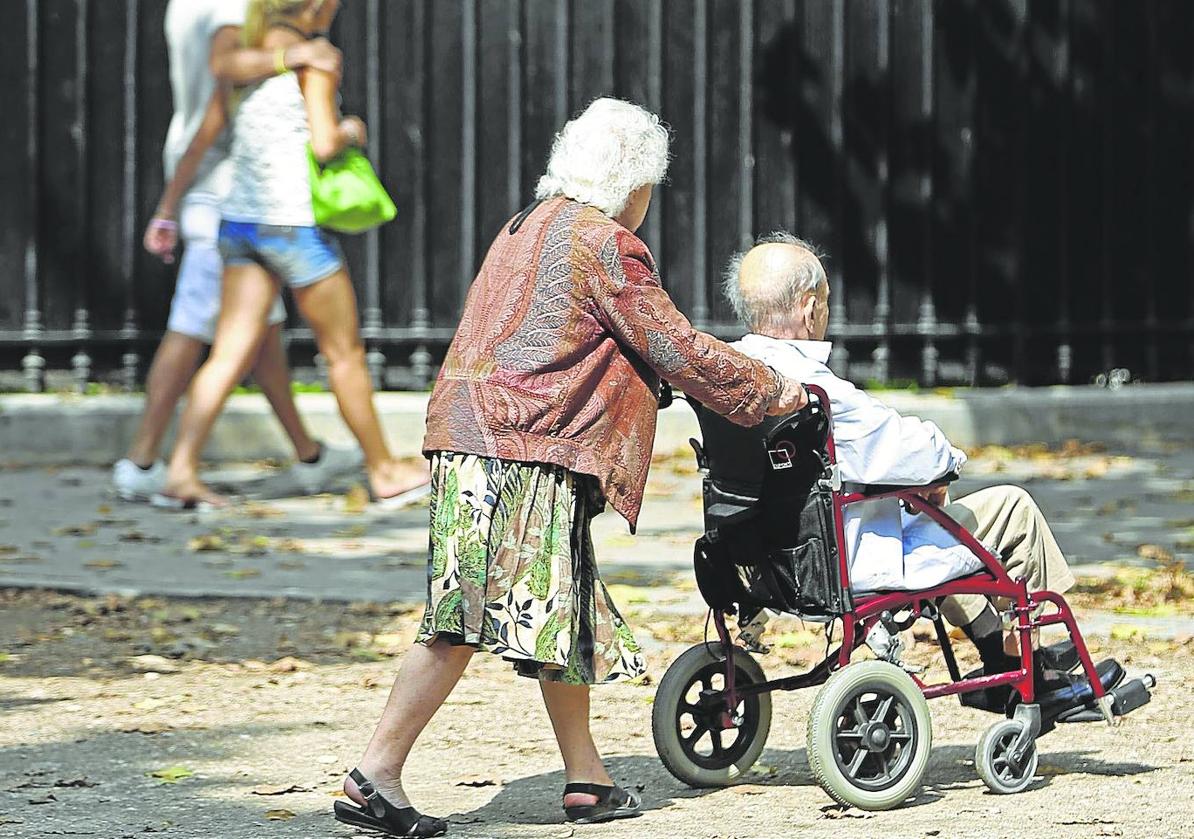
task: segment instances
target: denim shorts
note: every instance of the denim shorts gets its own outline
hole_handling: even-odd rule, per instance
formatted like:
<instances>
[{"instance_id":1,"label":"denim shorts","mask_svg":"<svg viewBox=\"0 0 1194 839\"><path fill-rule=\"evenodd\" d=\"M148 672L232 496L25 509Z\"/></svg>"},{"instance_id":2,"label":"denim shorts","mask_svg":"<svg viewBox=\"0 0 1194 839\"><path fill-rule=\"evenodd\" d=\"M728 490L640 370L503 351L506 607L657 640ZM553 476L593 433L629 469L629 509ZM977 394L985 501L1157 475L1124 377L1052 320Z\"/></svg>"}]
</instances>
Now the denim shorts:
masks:
<instances>
[{"instance_id":1,"label":"denim shorts","mask_svg":"<svg viewBox=\"0 0 1194 839\"><path fill-rule=\"evenodd\" d=\"M211 344L213 340L220 309L222 264L218 248L218 235L221 222L218 196L208 195L193 190L181 204L178 221L184 249L180 262L167 324L168 330ZM268 317L271 325L286 322L286 311L279 294Z\"/></svg>"},{"instance_id":2,"label":"denim shorts","mask_svg":"<svg viewBox=\"0 0 1194 839\"><path fill-rule=\"evenodd\" d=\"M344 266L344 256L338 242L320 228L313 226L282 226L225 220L221 223L219 235L219 249L225 265L258 264L292 288L303 288L332 275Z\"/></svg>"}]
</instances>

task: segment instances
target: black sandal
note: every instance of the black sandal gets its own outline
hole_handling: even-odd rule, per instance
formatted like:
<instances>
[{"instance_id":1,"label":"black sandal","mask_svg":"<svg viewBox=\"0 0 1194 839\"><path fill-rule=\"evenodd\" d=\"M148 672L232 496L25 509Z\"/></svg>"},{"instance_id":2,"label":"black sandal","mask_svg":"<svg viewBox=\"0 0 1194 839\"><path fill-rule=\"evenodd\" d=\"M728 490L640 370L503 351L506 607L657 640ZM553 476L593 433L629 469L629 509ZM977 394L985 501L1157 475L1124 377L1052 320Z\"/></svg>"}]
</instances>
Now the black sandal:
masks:
<instances>
[{"instance_id":1,"label":"black sandal","mask_svg":"<svg viewBox=\"0 0 1194 839\"><path fill-rule=\"evenodd\" d=\"M575 794L586 794L595 796L598 800L596 804L564 807L567 820L579 824L589 824L634 817L641 815L641 800L637 795L618 786L607 786L588 783L569 783L565 786L564 795Z\"/></svg>"},{"instance_id":2,"label":"black sandal","mask_svg":"<svg viewBox=\"0 0 1194 839\"><path fill-rule=\"evenodd\" d=\"M446 820L423 815L412 807L399 808L383 797L358 769L354 768L349 774L367 800L364 807L340 800L334 801L334 817L339 821L351 826L380 832L398 837L438 837L446 834L448 825Z\"/></svg>"}]
</instances>

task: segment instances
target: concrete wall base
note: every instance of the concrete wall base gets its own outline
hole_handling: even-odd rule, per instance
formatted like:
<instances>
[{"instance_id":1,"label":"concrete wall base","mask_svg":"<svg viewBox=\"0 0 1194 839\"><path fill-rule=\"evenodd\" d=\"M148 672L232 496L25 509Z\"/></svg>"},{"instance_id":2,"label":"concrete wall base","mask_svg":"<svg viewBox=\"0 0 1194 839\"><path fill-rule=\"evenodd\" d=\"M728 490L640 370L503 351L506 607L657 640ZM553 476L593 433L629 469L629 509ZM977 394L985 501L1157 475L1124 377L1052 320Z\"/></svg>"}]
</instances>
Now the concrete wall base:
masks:
<instances>
[{"instance_id":1,"label":"concrete wall base","mask_svg":"<svg viewBox=\"0 0 1194 839\"><path fill-rule=\"evenodd\" d=\"M931 394L890 392L881 397L899 411L935 421L956 445L1045 443L1055 445L1072 438L1122 447L1163 442L1194 443L1194 383L1131 385L1115 391L1094 387L1006 388L994 390L961 390ZM139 420L143 397L137 395L79 396L0 395L0 462L12 464L109 464L122 456ZM214 430L204 456L211 460L228 461L291 457L290 447L263 397L256 395L233 396ZM427 393L381 393L375 400L396 455L416 455L422 442ZM316 438L346 444L352 440L330 394L299 394L296 402ZM694 415L679 402L661 413L655 450L665 453L687 448L687 438L698 435Z\"/></svg>"}]
</instances>

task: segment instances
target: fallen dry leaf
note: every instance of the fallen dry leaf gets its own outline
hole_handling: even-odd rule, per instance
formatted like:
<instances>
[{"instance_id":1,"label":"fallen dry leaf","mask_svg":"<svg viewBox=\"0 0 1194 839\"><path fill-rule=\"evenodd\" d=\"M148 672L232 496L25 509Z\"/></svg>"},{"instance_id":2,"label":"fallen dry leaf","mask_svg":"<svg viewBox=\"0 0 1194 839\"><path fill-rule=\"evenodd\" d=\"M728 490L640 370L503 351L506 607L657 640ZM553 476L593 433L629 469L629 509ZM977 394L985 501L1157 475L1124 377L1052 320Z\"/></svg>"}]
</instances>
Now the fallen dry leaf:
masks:
<instances>
[{"instance_id":1,"label":"fallen dry leaf","mask_svg":"<svg viewBox=\"0 0 1194 839\"><path fill-rule=\"evenodd\" d=\"M353 484L345 495L344 512L354 514L363 512L366 508L369 501L369 495L365 487L359 484Z\"/></svg>"},{"instance_id":2,"label":"fallen dry leaf","mask_svg":"<svg viewBox=\"0 0 1194 839\"><path fill-rule=\"evenodd\" d=\"M267 554L269 549L270 541L268 537L263 535L249 536L243 535L228 547L229 552L236 554L255 556L259 556Z\"/></svg>"},{"instance_id":3,"label":"fallen dry leaf","mask_svg":"<svg viewBox=\"0 0 1194 839\"><path fill-rule=\"evenodd\" d=\"M479 788L483 787L494 786L498 784L496 780L479 776L465 779L457 782L455 786L461 786Z\"/></svg>"},{"instance_id":4,"label":"fallen dry leaf","mask_svg":"<svg viewBox=\"0 0 1194 839\"><path fill-rule=\"evenodd\" d=\"M52 535L59 536L87 536L92 535L96 532L97 528L94 522L82 525L71 525L54 528L51 532Z\"/></svg>"},{"instance_id":5,"label":"fallen dry leaf","mask_svg":"<svg viewBox=\"0 0 1194 839\"><path fill-rule=\"evenodd\" d=\"M223 551L227 545L224 540L220 535L212 533L194 537L188 540L187 546L190 551L195 552L210 552Z\"/></svg>"},{"instance_id":6,"label":"fallen dry leaf","mask_svg":"<svg viewBox=\"0 0 1194 839\"><path fill-rule=\"evenodd\" d=\"M251 790L251 794L261 796L276 796L294 793L309 792L313 788L295 784L290 784L285 786L267 785L260 785Z\"/></svg>"},{"instance_id":7,"label":"fallen dry leaf","mask_svg":"<svg viewBox=\"0 0 1194 839\"><path fill-rule=\"evenodd\" d=\"M157 779L164 784L172 784L177 782L194 776L193 771L183 766L173 766L149 772L149 776Z\"/></svg>"},{"instance_id":8,"label":"fallen dry leaf","mask_svg":"<svg viewBox=\"0 0 1194 839\"><path fill-rule=\"evenodd\" d=\"M241 568L223 572L228 576L234 579L245 579L258 577L262 574L260 570L253 568Z\"/></svg>"},{"instance_id":9,"label":"fallen dry leaf","mask_svg":"<svg viewBox=\"0 0 1194 839\"><path fill-rule=\"evenodd\" d=\"M292 656L286 656L268 665L268 670L277 673L289 673L304 670L309 670L312 665L308 663Z\"/></svg>"},{"instance_id":10,"label":"fallen dry leaf","mask_svg":"<svg viewBox=\"0 0 1194 839\"><path fill-rule=\"evenodd\" d=\"M268 820L282 821L289 820L295 817L296 814L292 811L285 809L273 809L266 811L265 816Z\"/></svg>"},{"instance_id":11,"label":"fallen dry leaf","mask_svg":"<svg viewBox=\"0 0 1194 839\"><path fill-rule=\"evenodd\" d=\"M158 655L147 654L136 656L130 659L130 663L134 669L145 672L176 673L181 670L180 666L175 662Z\"/></svg>"},{"instance_id":12,"label":"fallen dry leaf","mask_svg":"<svg viewBox=\"0 0 1194 839\"><path fill-rule=\"evenodd\" d=\"M142 723L130 724L118 729L122 733L138 733L148 735L154 735L173 730L173 727L168 724L160 722L144 722Z\"/></svg>"},{"instance_id":13,"label":"fallen dry leaf","mask_svg":"<svg viewBox=\"0 0 1194 839\"><path fill-rule=\"evenodd\" d=\"M81 776L76 778L64 779L59 779L54 782L54 787L65 788L85 788L98 786L100 782L92 781L85 776Z\"/></svg>"},{"instance_id":14,"label":"fallen dry leaf","mask_svg":"<svg viewBox=\"0 0 1194 839\"><path fill-rule=\"evenodd\" d=\"M1174 558L1172 553L1161 546L1153 544L1143 544L1138 546L1137 553L1141 558L1152 560L1162 563L1167 563L1172 562Z\"/></svg>"},{"instance_id":15,"label":"fallen dry leaf","mask_svg":"<svg viewBox=\"0 0 1194 839\"><path fill-rule=\"evenodd\" d=\"M84 567L95 570L110 570L118 567L122 567L125 563L111 559L95 559L83 563Z\"/></svg>"}]
</instances>

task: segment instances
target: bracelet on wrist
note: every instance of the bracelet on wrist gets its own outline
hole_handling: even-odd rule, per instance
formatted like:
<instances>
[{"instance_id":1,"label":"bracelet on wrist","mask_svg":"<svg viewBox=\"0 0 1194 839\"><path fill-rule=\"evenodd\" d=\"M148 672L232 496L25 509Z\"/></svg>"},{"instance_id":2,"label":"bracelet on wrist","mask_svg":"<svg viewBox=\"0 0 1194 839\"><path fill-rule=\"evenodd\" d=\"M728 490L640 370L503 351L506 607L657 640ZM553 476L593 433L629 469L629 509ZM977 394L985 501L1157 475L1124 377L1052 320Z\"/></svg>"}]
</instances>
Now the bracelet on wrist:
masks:
<instances>
[{"instance_id":1,"label":"bracelet on wrist","mask_svg":"<svg viewBox=\"0 0 1194 839\"><path fill-rule=\"evenodd\" d=\"M151 220L150 225L152 228L168 230L178 230L178 222L170 218L155 215L155 217Z\"/></svg>"},{"instance_id":2,"label":"bracelet on wrist","mask_svg":"<svg viewBox=\"0 0 1194 839\"><path fill-rule=\"evenodd\" d=\"M775 368L770 365L766 365L768 370L772 373L773 379L773 390L770 396L769 404L772 404L779 400L783 394L787 379Z\"/></svg>"},{"instance_id":3,"label":"bracelet on wrist","mask_svg":"<svg viewBox=\"0 0 1194 839\"><path fill-rule=\"evenodd\" d=\"M286 62L286 49L281 47L276 50L274 55L275 71L275 75L281 75L289 71Z\"/></svg>"}]
</instances>

